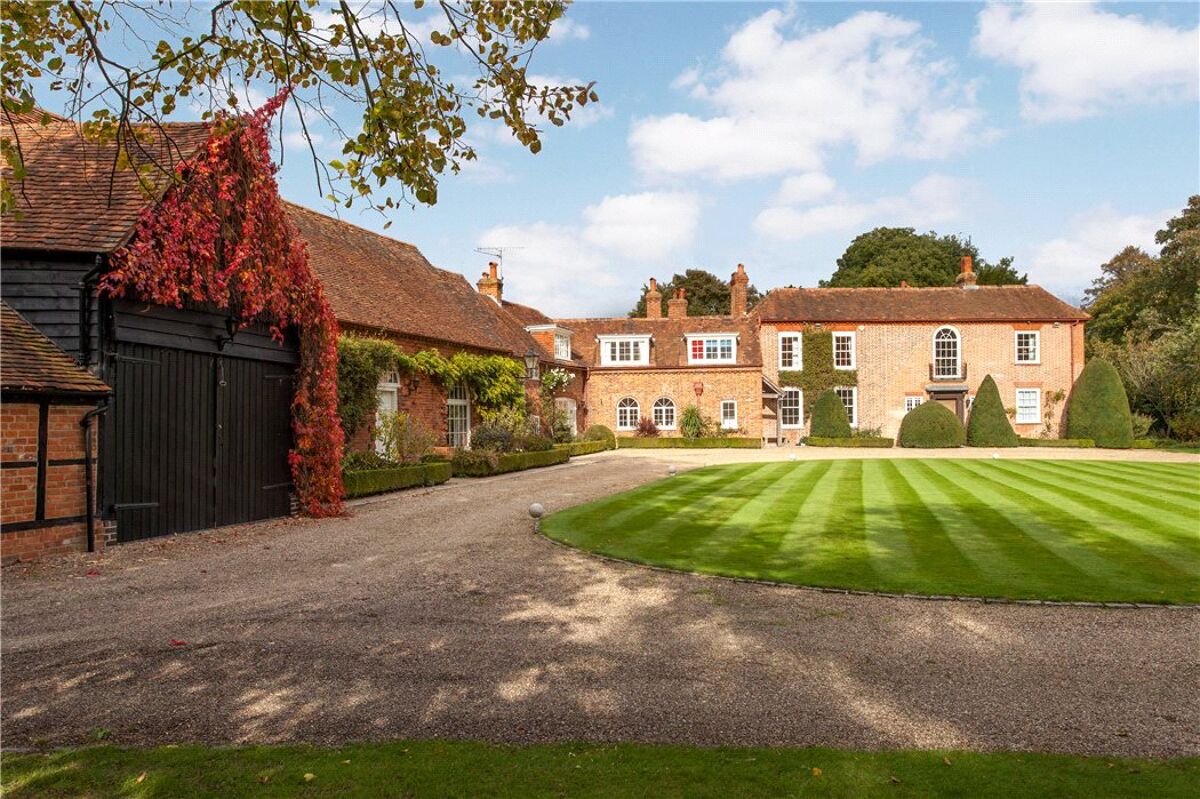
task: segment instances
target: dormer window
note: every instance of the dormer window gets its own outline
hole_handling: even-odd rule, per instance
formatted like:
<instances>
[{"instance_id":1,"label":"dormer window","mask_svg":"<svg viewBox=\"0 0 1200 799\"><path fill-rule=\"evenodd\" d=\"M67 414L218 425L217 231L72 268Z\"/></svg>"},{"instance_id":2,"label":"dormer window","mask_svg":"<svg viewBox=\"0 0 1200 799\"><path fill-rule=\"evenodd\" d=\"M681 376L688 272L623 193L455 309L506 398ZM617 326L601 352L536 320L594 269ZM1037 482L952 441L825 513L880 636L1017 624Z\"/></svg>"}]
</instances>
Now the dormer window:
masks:
<instances>
[{"instance_id":1,"label":"dormer window","mask_svg":"<svg viewBox=\"0 0 1200 799\"><path fill-rule=\"evenodd\" d=\"M722 333L720 334L690 334L685 337L687 341L689 364L731 364L736 363L737 335L732 333Z\"/></svg>"},{"instance_id":2,"label":"dormer window","mask_svg":"<svg viewBox=\"0 0 1200 799\"><path fill-rule=\"evenodd\" d=\"M569 335L561 333L557 333L554 339L554 351L556 360L566 361L571 359L571 340Z\"/></svg>"},{"instance_id":3,"label":"dormer window","mask_svg":"<svg viewBox=\"0 0 1200 799\"><path fill-rule=\"evenodd\" d=\"M644 366L649 365L649 355L651 336L647 335L613 335L598 337L600 348L600 366Z\"/></svg>"}]
</instances>

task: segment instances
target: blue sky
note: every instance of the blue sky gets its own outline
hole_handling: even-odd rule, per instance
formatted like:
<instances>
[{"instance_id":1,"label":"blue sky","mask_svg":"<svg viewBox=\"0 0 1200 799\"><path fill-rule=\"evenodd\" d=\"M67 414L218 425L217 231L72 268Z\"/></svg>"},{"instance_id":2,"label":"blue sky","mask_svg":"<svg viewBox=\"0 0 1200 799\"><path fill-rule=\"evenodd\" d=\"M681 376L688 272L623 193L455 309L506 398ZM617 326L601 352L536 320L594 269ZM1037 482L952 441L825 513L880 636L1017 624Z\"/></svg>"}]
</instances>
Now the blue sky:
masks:
<instances>
[{"instance_id":1,"label":"blue sky","mask_svg":"<svg viewBox=\"0 0 1200 799\"><path fill-rule=\"evenodd\" d=\"M488 260L476 246L505 246L505 296L562 316L622 314L633 305L644 280L700 266L724 278L742 261L758 288L817 284L856 234L882 224L969 235L991 262L1010 254L1031 279L1074 301L1105 261L1127 243L1152 248L1154 232L1200 188L1200 126L1197 103L1200 38L1196 3L1007 5L952 3L905 4L609 3L576 2L534 58L531 73L561 80L596 81L601 101L563 129L548 129L541 154L531 155L494 126L472 129L481 160L442 182L437 206L394 211L386 234L414 243L437 265L476 279ZM290 143L284 155L281 188L289 199L326 211L305 151ZM338 211L345 220L383 231L384 218L357 208Z\"/></svg>"}]
</instances>

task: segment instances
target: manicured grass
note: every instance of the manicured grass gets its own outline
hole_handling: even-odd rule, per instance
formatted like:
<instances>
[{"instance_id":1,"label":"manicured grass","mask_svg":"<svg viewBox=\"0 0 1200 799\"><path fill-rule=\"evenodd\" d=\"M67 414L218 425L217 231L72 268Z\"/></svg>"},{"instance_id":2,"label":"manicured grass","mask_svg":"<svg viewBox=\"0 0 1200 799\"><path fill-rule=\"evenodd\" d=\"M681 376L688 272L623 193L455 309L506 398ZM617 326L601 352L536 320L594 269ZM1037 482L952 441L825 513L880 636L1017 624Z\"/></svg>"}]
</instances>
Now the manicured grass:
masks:
<instances>
[{"instance_id":1,"label":"manicured grass","mask_svg":"<svg viewBox=\"0 0 1200 799\"><path fill-rule=\"evenodd\" d=\"M883 459L740 464L700 469L548 516L541 527L546 535L584 549L639 562L693 571L816 586L901 592L1063 600L1176 603L1200 603L1200 464L1025 460Z\"/></svg>"},{"instance_id":2,"label":"manicured grass","mask_svg":"<svg viewBox=\"0 0 1200 799\"><path fill-rule=\"evenodd\" d=\"M73 797L352 797L722 797L777 796L832 797L915 797L946 796L1006 799L1029 797L1191 797L1200 778L1200 758L1157 761L1013 753L908 752L852 752L839 750L664 747L640 745L553 745L516 748L477 743L433 741L348 746L336 749L289 747L211 748L188 746L143 750L100 747L38 755L4 755L2 793L11 799Z\"/></svg>"}]
</instances>

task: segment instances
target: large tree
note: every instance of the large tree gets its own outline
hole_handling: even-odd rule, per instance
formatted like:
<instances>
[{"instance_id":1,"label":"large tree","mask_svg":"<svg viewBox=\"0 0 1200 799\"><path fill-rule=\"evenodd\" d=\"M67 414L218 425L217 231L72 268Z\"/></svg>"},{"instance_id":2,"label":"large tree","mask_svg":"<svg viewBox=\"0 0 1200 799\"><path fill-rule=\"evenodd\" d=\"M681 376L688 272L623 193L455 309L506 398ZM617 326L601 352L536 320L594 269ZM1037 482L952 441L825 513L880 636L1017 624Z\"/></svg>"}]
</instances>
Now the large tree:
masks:
<instances>
[{"instance_id":1,"label":"large tree","mask_svg":"<svg viewBox=\"0 0 1200 799\"><path fill-rule=\"evenodd\" d=\"M597 99L591 85L535 85L527 71L532 55L564 11L567 2L494 2L487 0L416 2L344 0L321 6L316 0L217 0L211 3L156 4L135 0L6 1L0 19L0 107L7 118L34 110L36 93L65 93L70 116L85 124L86 135L117 142L119 154L112 167L155 160L143 143L148 130L170 135L160 124L184 107L199 108L202 119L220 119L220 110L237 107L239 95L291 88L289 102L321 190L345 206L359 200L377 208L436 201L439 178L477 157L466 132L472 115L504 125L520 143L536 154L541 146L538 123L564 124L575 107ZM0 149L13 180L24 177L20 143L5 124L0 127ZM0 210L11 208L15 200L8 180L0 184ZM340 157L326 157L320 139L331 136L340 141Z\"/></svg>"},{"instance_id":2,"label":"large tree","mask_svg":"<svg viewBox=\"0 0 1200 799\"><path fill-rule=\"evenodd\" d=\"M829 280L821 281L821 287L897 287L903 280L913 287L952 286L960 270L961 256L972 255L979 285L1025 284L1028 276L1019 274L1012 266L1012 258L1007 256L994 265L981 258L975 245L952 235L940 236L934 232L919 234L912 228L894 228L880 227L856 237L837 262L837 268Z\"/></svg>"},{"instance_id":3,"label":"large tree","mask_svg":"<svg viewBox=\"0 0 1200 799\"><path fill-rule=\"evenodd\" d=\"M700 269L687 269L684 274L675 274L667 284L659 283L659 290L662 295L661 306L663 316L667 311L667 302L674 294L676 290L682 288L689 303L688 308L688 316L713 315L728 315L730 311L730 284L707 271ZM629 313L629 317L646 317L646 295L649 285L643 285L641 295L636 305ZM747 288L747 310L753 307L762 297L756 287L750 284Z\"/></svg>"}]
</instances>

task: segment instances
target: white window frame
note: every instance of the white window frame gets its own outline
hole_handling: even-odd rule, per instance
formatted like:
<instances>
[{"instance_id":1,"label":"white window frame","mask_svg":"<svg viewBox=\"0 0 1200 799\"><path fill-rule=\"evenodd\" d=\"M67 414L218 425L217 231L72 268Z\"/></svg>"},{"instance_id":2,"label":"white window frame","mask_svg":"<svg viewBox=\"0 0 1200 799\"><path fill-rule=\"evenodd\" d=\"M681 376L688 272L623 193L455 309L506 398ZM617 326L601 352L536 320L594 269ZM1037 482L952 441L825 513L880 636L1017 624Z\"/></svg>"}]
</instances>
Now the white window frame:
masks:
<instances>
[{"instance_id":1,"label":"white window frame","mask_svg":"<svg viewBox=\"0 0 1200 799\"><path fill-rule=\"evenodd\" d=\"M778 415L779 419L779 424L781 429L801 429L804 425L804 403L803 392L801 389L793 387L786 387L781 390L780 395ZM797 422L790 424L784 423L783 409L783 398L791 394L796 394L797 410Z\"/></svg>"},{"instance_id":2,"label":"white window frame","mask_svg":"<svg viewBox=\"0 0 1200 799\"><path fill-rule=\"evenodd\" d=\"M567 361L571 360L571 339L570 335L561 333L556 333L554 337L554 353L556 360Z\"/></svg>"},{"instance_id":3,"label":"white window frame","mask_svg":"<svg viewBox=\"0 0 1200 799\"><path fill-rule=\"evenodd\" d=\"M462 383L452 386L447 393L447 428L446 433L448 446L465 448L469 447L471 432L471 414L469 390ZM455 433L452 425L453 413L455 408L463 408L463 415L464 429Z\"/></svg>"},{"instance_id":4,"label":"white window frame","mask_svg":"<svg viewBox=\"0 0 1200 799\"><path fill-rule=\"evenodd\" d=\"M565 414L569 429L572 436L577 435L577 403L575 399L567 397L559 397L555 399L556 409Z\"/></svg>"},{"instance_id":5,"label":"white window frame","mask_svg":"<svg viewBox=\"0 0 1200 799\"><path fill-rule=\"evenodd\" d=\"M834 369L843 370L852 370L856 369L856 332L850 331L838 331L833 333L831 357L833 360L833 364ZM850 343L850 361L849 365L837 365L837 340L839 337L848 338Z\"/></svg>"},{"instance_id":6,"label":"white window frame","mask_svg":"<svg viewBox=\"0 0 1200 799\"><path fill-rule=\"evenodd\" d=\"M670 397L660 397L653 402L652 409L652 420L657 428L661 430L672 430L676 429L678 417L677 407L675 402ZM664 410L669 407L670 411L670 424L664 422L660 423L659 418L659 411Z\"/></svg>"},{"instance_id":7,"label":"white window frame","mask_svg":"<svg viewBox=\"0 0 1200 799\"><path fill-rule=\"evenodd\" d=\"M600 344L600 365L610 367L632 367L649 365L649 355L651 336L647 335L605 335L597 337ZM624 359L619 356L622 343L628 343L632 355L632 350L637 349L637 356ZM614 345L617 356L614 360Z\"/></svg>"},{"instance_id":8,"label":"white window frame","mask_svg":"<svg viewBox=\"0 0 1200 799\"><path fill-rule=\"evenodd\" d=\"M778 334L778 368L781 370L803 370L803 343L802 334L797 332L782 332ZM794 342L792 355L793 363L790 365L784 363L783 356L783 344L785 340L790 340Z\"/></svg>"},{"instance_id":9,"label":"white window frame","mask_svg":"<svg viewBox=\"0 0 1200 799\"><path fill-rule=\"evenodd\" d=\"M395 370L391 370L378 382L377 391L376 428L375 447L376 453L382 456L386 455L379 422L384 413L399 413L399 375ZM385 395L389 395L392 399L392 409L383 408Z\"/></svg>"},{"instance_id":10,"label":"white window frame","mask_svg":"<svg viewBox=\"0 0 1200 799\"><path fill-rule=\"evenodd\" d=\"M1015 399L1014 406L1016 410L1015 415L1015 424L1039 424L1042 422L1041 415L1041 389L1037 388L1017 388L1015 391ZM1021 398L1023 394L1027 395L1032 394L1034 398L1033 410L1031 419L1027 417L1023 418L1022 413Z\"/></svg>"},{"instance_id":11,"label":"white window frame","mask_svg":"<svg viewBox=\"0 0 1200 799\"><path fill-rule=\"evenodd\" d=\"M739 428L738 420L737 401L731 399L721 400L720 407L720 425L722 429L729 430L735 430ZM726 406L732 406L733 415L731 420L727 419L725 415Z\"/></svg>"},{"instance_id":12,"label":"white window frame","mask_svg":"<svg viewBox=\"0 0 1200 799\"><path fill-rule=\"evenodd\" d=\"M617 402L616 409L616 419L617 423L616 428L623 431L633 430L637 429L641 416L640 411L640 405L636 399L631 397L623 397ZM630 409L631 407L633 412L632 423L628 424L622 424L622 412Z\"/></svg>"},{"instance_id":13,"label":"white window frame","mask_svg":"<svg viewBox=\"0 0 1200 799\"><path fill-rule=\"evenodd\" d=\"M738 338L737 333L705 333L703 334L685 334L685 342L687 350L689 364L713 365L720 364L735 364L737 360ZM711 358L707 357L708 341L714 341L718 342L728 340L730 344L730 354L727 358L719 356ZM692 345L694 340L701 340L705 342L703 346L706 354L700 358L694 358L692 351ZM718 354L721 346L717 344Z\"/></svg>"},{"instance_id":14,"label":"white window frame","mask_svg":"<svg viewBox=\"0 0 1200 799\"><path fill-rule=\"evenodd\" d=\"M1014 332L1014 361L1016 364L1029 365L1037 365L1041 363L1040 357L1041 353L1040 335L1040 331L1019 330ZM1021 336L1033 336L1033 353L1035 357L1031 360L1022 360L1020 356L1021 352L1020 339Z\"/></svg>"},{"instance_id":15,"label":"white window frame","mask_svg":"<svg viewBox=\"0 0 1200 799\"><path fill-rule=\"evenodd\" d=\"M851 391L851 402L847 409L847 414L850 426L853 427L858 427L858 398L857 387L853 386L840 386L833 389L842 401L845 407L845 399L840 392L847 391Z\"/></svg>"},{"instance_id":16,"label":"white window frame","mask_svg":"<svg viewBox=\"0 0 1200 799\"><path fill-rule=\"evenodd\" d=\"M959 331L951 326L946 325L938 328L934 333L931 339L931 361L933 365L933 379L962 379L963 348L962 337ZM939 357L937 353L938 336L944 331L948 331L953 334L955 343L955 371L951 374L944 374L939 369Z\"/></svg>"},{"instance_id":17,"label":"white window frame","mask_svg":"<svg viewBox=\"0 0 1200 799\"><path fill-rule=\"evenodd\" d=\"M910 395L905 397L904 404L905 413L910 412L921 405L925 401L925 397L917 395Z\"/></svg>"}]
</instances>

